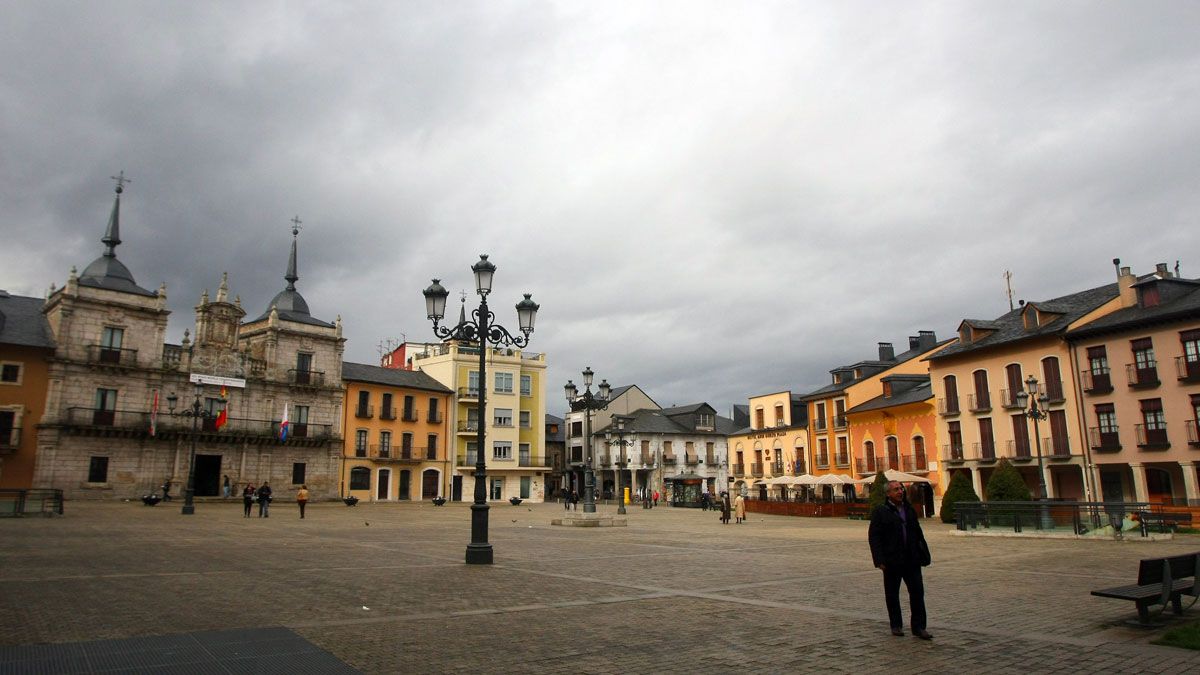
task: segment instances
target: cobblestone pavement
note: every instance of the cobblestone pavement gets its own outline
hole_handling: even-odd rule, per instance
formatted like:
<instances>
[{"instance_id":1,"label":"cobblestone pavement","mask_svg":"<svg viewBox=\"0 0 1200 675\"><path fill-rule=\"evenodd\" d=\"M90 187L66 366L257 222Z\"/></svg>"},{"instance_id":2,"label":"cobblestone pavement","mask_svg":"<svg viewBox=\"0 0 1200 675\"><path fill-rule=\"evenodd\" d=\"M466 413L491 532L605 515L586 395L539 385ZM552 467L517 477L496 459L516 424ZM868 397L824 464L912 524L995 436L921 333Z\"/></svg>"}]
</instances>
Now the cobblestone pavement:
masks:
<instances>
[{"instance_id":1,"label":"cobblestone pavement","mask_svg":"<svg viewBox=\"0 0 1200 675\"><path fill-rule=\"evenodd\" d=\"M1091 597L1090 589L1132 582L1140 558L1200 550L1200 536L1153 542L1048 540L953 536L948 525L925 521L935 564L925 571L932 643L889 635L880 576L870 565L865 522L752 515L747 524L720 524L715 513L686 509L630 509L626 528L563 528L548 524L562 509L552 504L494 505L490 512L496 565L468 566L462 563L470 533L468 504L310 505L307 519L299 520L294 506L277 502L270 519L242 519L240 503L201 502L192 518L179 515L178 505L70 502L63 518L0 519L0 646L59 643L244 628L285 627L362 672L474 673L523 671L544 673L877 671L905 672L1179 672L1200 670L1200 653L1147 644L1163 631L1128 626L1136 611L1130 603ZM1200 620L1200 606L1185 618Z\"/></svg>"}]
</instances>

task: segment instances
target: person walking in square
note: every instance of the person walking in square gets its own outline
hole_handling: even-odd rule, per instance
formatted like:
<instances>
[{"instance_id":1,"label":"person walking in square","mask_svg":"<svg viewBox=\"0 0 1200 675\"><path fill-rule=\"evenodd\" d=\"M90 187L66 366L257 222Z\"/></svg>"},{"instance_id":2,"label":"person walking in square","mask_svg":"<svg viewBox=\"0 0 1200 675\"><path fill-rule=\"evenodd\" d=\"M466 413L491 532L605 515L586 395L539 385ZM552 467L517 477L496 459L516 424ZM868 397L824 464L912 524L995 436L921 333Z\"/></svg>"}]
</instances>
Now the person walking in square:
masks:
<instances>
[{"instance_id":1,"label":"person walking in square","mask_svg":"<svg viewBox=\"0 0 1200 675\"><path fill-rule=\"evenodd\" d=\"M244 518L250 518L256 491L252 483L247 483L243 491Z\"/></svg>"},{"instance_id":2,"label":"person walking in square","mask_svg":"<svg viewBox=\"0 0 1200 675\"><path fill-rule=\"evenodd\" d=\"M299 509L301 519L305 519L305 508L309 497L309 493L306 485L304 485L296 492L296 499Z\"/></svg>"},{"instance_id":3,"label":"person walking in square","mask_svg":"<svg viewBox=\"0 0 1200 675\"><path fill-rule=\"evenodd\" d=\"M171 486L171 481L169 476L164 482L161 487L163 494L163 501L172 501L172 498L169 493Z\"/></svg>"},{"instance_id":4,"label":"person walking in square","mask_svg":"<svg viewBox=\"0 0 1200 675\"><path fill-rule=\"evenodd\" d=\"M921 568L930 564L929 550L915 511L906 499L903 484L892 480L886 486L886 500L872 512L868 536L874 566L883 572L885 599L891 631L894 636L903 636L903 625L899 593L899 584L903 581L908 590L910 606L910 626L913 636L927 641L933 637L926 629L926 612Z\"/></svg>"},{"instance_id":5,"label":"person walking in square","mask_svg":"<svg viewBox=\"0 0 1200 675\"><path fill-rule=\"evenodd\" d=\"M729 523L732 508L728 492L721 492L721 520L724 525Z\"/></svg>"},{"instance_id":6,"label":"person walking in square","mask_svg":"<svg viewBox=\"0 0 1200 675\"><path fill-rule=\"evenodd\" d=\"M232 488L230 479L228 475L224 475L223 486L223 497L227 499L231 497L232 492Z\"/></svg>"},{"instance_id":7,"label":"person walking in square","mask_svg":"<svg viewBox=\"0 0 1200 675\"><path fill-rule=\"evenodd\" d=\"M271 500L272 490L267 482L266 481L257 489L257 497L259 505L259 517L264 518L269 517L269 505Z\"/></svg>"},{"instance_id":8,"label":"person walking in square","mask_svg":"<svg viewBox=\"0 0 1200 675\"><path fill-rule=\"evenodd\" d=\"M735 522L738 524L742 523L745 519L745 514L746 514L744 497L739 493L735 499L733 507L734 509Z\"/></svg>"}]
</instances>

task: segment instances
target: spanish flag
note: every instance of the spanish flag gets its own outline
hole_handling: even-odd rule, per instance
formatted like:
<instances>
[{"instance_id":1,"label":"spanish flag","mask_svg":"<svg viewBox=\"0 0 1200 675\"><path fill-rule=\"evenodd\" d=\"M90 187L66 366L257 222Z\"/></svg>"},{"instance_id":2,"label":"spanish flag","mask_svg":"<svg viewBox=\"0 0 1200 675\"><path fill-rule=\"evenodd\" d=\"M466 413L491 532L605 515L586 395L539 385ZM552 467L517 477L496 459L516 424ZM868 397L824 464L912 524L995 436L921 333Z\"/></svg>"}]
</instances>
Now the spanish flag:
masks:
<instances>
[{"instance_id":1,"label":"spanish flag","mask_svg":"<svg viewBox=\"0 0 1200 675\"><path fill-rule=\"evenodd\" d=\"M220 430L228 421L228 397L226 387L222 386L220 394L223 404L223 406L216 418L214 426L216 430Z\"/></svg>"}]
</instances>

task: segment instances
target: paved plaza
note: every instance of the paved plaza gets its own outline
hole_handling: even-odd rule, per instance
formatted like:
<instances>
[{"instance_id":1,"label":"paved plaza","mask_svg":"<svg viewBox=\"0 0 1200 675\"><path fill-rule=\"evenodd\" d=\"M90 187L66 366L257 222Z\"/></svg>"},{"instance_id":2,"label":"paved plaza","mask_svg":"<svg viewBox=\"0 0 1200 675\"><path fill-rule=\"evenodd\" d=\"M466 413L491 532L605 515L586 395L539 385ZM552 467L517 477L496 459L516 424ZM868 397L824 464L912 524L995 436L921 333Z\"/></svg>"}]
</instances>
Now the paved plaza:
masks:
<instances>
[{"instance_id":1,"label":"paved plaza","mask_svg":"<svg viewBox=\"0 0 1200 675\"><path fill-rule=\"evenodd\" d=\"M0 672L28 672L51 649L61 658L51 672L169 671L149 658L149 644L175 644L175 672L328 672L340 664L367 673L529 673L866 672L1180 672L1200 670L1200 653L1147 644L1162 632L1125 625L1136 614L1132 603L1091 597L1089 590L1134 581L1138 559L1200 550L1200 536L1153 542L1076 541L956 536L941 522L925 521L934 564L925 572L932 643L889 635L879 573L870 566L865 522L750 514L749 523L722 525L715 513L683 508L630 509L625 528L564 528L548 524L563 511L554 504L495 504L490 511L494 566L463 565L469 534L468 504L310 505L307 519L299 520L295 505L277 502L270 519L243 519L240 503L202 502L192 518L179 515L179 501L152 508L136 503L68 502L63 518L0 519ZM120 644L129 661L94 656ZM254 648L274 644L279 658ZM1200 620L1200 605L1187 618Z\"/></svg>"}]
</instances>

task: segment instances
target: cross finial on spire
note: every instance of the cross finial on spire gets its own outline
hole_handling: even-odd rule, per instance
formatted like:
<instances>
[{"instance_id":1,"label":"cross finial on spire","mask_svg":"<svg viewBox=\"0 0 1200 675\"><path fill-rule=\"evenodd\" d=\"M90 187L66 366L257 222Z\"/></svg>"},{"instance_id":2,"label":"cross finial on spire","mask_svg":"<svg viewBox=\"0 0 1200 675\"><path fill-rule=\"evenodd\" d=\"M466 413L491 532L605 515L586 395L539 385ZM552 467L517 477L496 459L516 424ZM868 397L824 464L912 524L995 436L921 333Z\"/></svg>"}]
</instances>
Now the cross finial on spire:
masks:
<instances>
[{"instance_id":1,"label":"cross finial on spire","mask_svg":"<svg viewBox=\"0 0 1200 675\"><path fill-rule=\"evenodd\" d=\"M298 215L293 217L290 221L293 225L292 230L294 237L298 235L300 229L303 229L300 227L302 222Z\"/></svg>"},{"instance_id":2,"label":"cross finial on spire","mask_svg":"<svg viewBox=\"0 0 1200 675\"><path fill-rule=\"evenodd\" d=\"M291 221L293 225L292 231L294 239L291 248L288 267L285 279L288 283L287 290L295 291L295 283L298 279L297 268L297 241L301 220L295 215Z\"/></svg>"},{"instance_id":3,"label":"cross finial on spire","mask_svg":"<svg viewBox=\"0 0 1200 675\"><path fill-rule=\"evenodd\" d=\"M126 183L130 183L133 181L125 177L122 169L117 176L110 176L110 178L116 181L117 185L115 191L117 194L121 194L123 191L123 185Z\"/></svg>"}]
</instances>

